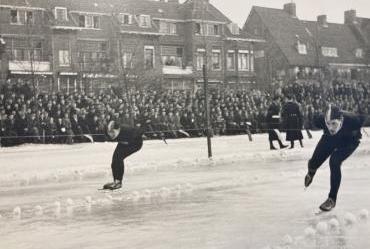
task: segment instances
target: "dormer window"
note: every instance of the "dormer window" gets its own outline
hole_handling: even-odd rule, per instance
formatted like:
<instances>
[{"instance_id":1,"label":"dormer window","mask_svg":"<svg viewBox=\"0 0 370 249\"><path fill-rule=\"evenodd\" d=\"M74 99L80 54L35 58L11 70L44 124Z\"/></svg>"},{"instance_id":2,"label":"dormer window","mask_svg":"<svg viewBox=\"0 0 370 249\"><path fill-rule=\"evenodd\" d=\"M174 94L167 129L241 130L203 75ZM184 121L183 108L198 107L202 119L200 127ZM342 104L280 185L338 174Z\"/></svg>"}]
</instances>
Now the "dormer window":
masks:
<instances>
[{"instance_id":1,"label":"dormer window","mask_svg":"<svg viewBox=\"0 0 370 249\"><path fill-rule=\"evenodd\" d=\"M100 18L99 16L85 15L80 15L79 18L79 27L94 29L99 29L100 27Z\"/></svg>"},{"instance_id":2,"label":"dormer window","mask_svg":"<svg viewBox=\"0 0 370 249\"><path fill-rule=\"evenodd\" d=\"M363 58L363 49L362 48L358 48L355 50L355 54L356 58Z\"/></svg>"},{"instance_id":3,"label":"dormer window","mask_svg":"<svg viewBox=\"0 0 370 249\"><path fill-rule=\"evenodd\" d=\"M168 34L172 34L173 35L177 33L177 28L176 23L168 22L164 21L160 21L159 29L160 33Z\"/></svg>"},{"instance_id":4,"label":"dormer window","mask_svg":"<svg viewBox=\"0 0 370 249\"><path fill-rule=\"evenodd\" d=\"M10 23L13 24L19 24L20 22L20 18L19 11L17 10L11 10L10 13Z\"/></svg>"},{"instance_id":5,"label":"dormer window","mask_svg":"<svg viewBox=\"0 0 370 249\"><path fill-rule=\"evenodd\" d=\"M322 55L326 57L338 57L338 53L337 48L329 47L322 47Z\"/></svg>"},{"instance_id":6,"label":"dormer window","mask_svg":"<svg viewBox=\"0 0 370 249\"><path fill-rule=\"evenodd\" d=\"M67 21L68 19L67 12L67 8L61 7L55 7L54 12L55 19L61 21Z\"/></svg>"},{"instance_id":7,"label":"dormer window","mask_svg":"<svg viewBox=\"0 0 370 249\"><path fill-rule=\"evenodd\" d=\"M147 28L151 26L150 23L150 16L148 15L140 15L139 18L139 25L140 27L144 27Z\"/></svg>"},{"instance_id":8,"label":"dormer window","mask_svg":"<svg viewBox=\"0 0 370 249\"><path fill-rule=\"evenodd\" d=\"M240 30L237 24L235 23L230 23L228 26L228 27L230 31L233 35L238 35L240 34Z\"/></svg>"},{"instance_id":9,"label":"dormer window","mask_svg":"<svg viewBox=\"0 0 370 249\"><path fill-rule=\"evenodd\" d=\"M132 15L123 13L121 14L119 14L119 20L121 24L129 25L132 24Z\"/></svg>"}]
</instances>

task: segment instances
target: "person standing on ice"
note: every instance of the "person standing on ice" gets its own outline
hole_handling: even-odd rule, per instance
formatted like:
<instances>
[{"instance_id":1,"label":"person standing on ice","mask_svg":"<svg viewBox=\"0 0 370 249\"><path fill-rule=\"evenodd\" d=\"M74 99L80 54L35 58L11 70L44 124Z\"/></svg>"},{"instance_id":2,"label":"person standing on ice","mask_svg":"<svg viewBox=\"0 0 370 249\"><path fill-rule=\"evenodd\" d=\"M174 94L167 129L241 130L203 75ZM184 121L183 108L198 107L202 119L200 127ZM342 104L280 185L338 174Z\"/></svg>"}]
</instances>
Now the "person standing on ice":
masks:
<instances>
[{"instance_id":1,"label":"person standing on ice","mask_svg":"<svg viewBox=\"0 0 370 249\"><path fill-rule=\"evenodd\" d=\"M278 97L274 97L272 103L269 107L267 111L266 119L268 131L269 138L270 150L278 150L273 146L273 141L277 140L281 149L288 147L282 143L282 137L280 131L279 132L280 126L280 107L278 102L279 98Z\"/></svg>"},{"instance_id":2,"label":"person standing on ice","mask_svg":"<svg viewBox=\"0 0 370 249\"><path fill-rule=\"evenodd\" d=\"M342 111L337 107L333 105L329 105L325 114L326 115L315 115L314 120L314 125L318 128L323 129L324 132L314 151L312 158L308 161L308 172L304 179L304 183L306 188L311 184L317 170L324 162L328 158L330 157L329 166L330 164L330 190L328 198L319 208L323 211L330 211L336 206L337 196L341 181L341 165L358 147L362 136L361 129L365 121L365 116L355 114Z\"/></svg>"},{"instance_id":3,"label":"person standing on ice","mask_svg":"<svg viewBox=\"0 0 370 249\"><path fill-rule=\"evenodd\" d=\"M114 181L112 183L108 183L103 186L103 189L111 190L115 190L122 187L122 181L124 173L124 159L141 149L143 144L143 133L141 128L132 127L124 126L120 126L116 121L112 121L108 124L107 131L108 137L113 141L119 142L118 143L113 154L111 166Z\"/></svg>"},{"instance_id":4,"label":"person standing on ice","mask_svg":"<svg viewBox=\"0 0 370 249\"><path fill-rule=\"evenodd\" d=\"M287 97L287 101L283 106L282 111L283 125L285 131L286 129L286 140L291 142L290 143L291 145L290 149L294 149L294 142L295 140L299 140L300 146L303 147L303 141L302 143L303 138L302 131L301 132L303 125L303 116L298 103L294 101L294 99L293 95L288 95Z\"/></svg>"}]
</instances>

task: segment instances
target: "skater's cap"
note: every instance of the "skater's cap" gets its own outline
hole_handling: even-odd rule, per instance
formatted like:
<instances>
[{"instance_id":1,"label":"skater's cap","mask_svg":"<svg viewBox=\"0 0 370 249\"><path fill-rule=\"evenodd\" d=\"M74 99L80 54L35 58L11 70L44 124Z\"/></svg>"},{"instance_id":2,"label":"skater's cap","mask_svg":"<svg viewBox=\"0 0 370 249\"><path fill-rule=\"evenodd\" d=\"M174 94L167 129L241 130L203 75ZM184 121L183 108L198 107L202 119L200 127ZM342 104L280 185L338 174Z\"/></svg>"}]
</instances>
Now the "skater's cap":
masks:
<instances>
[{"instance_id":1,"label":"skater's cap","mask_svg":"<svg viewBox=\"0 0 370 249\"><path fill-rule=\"evenodd\" d=\"M342 113L339 107L331 104L329 104L328 111L327 109L326 116L327 120L330 120L341 119L342 115Z\"/></svg>"},{"instance_id":2,"label":"skater's cap","mask_svg":"<svg viewBox=\"0 0 370 249\"><path fill-rule=\"evenodd\" d=\"M110 121L107 127L107 131L110 131L114 129L119 129L120 127L118 123L119 122L117 122L113 120L111 121Z\"/></svg>"}]
</instances>

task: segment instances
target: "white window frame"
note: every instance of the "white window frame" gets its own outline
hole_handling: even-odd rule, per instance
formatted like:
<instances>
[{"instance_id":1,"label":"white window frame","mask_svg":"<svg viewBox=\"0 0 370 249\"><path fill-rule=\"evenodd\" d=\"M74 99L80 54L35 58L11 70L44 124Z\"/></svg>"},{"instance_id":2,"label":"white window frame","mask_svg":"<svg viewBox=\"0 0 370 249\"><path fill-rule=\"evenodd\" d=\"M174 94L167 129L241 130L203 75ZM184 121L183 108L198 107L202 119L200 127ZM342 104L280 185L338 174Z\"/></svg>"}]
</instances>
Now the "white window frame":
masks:
<instances>
[{"instance_id":1,"label":"white window frame","mask_svg":"<svg viewBox=\"0 0 370 249\"><path fill-rule=\"evenodd\" d=\"M227 52L226 63L226 67L228 71L235 71L236 69L236 54L235 50L228 50ZM233 65L232 69L230 66L229 68L229 55L232 54Z\"/></svg>"},{"instance_id":2,"label":"white window frame","mask_svg":"<svg viewBox=\"0 0 370 249\"><path fill-rule=\"evenodd\" d=\"M197 70L202 70L206 60L206 50L203 48L198 48L196 51L196 62ZM200 63L200 58L202 58L202 63ZM199 56L200 54L201 52L203 56Z\"/></svg>"},{"instance_id":3,"label":"white window frame","mask_svg":"<svg viewBox=\"0 0 370 249\"><path fill-rule=\"evenodd\" d=\"M306 44L298 42L297 45L297 49L299 54L302 55L307 55L307 48Z\"/></svg>"},{"instance_id":4,"label":"white window frame","mask_svg":"<svg viewBox=\"0 0 370 249\"><path fill-rule=\"evenodd\" d=\"M67 8L63 7L55 7L54 10L54 15L56 20L59 20L57 14L57 10L63 10L64 12L64 18L60 20L69 21L68 20L68 15Z\"/></svg>"},{"instance_id":5,"label":"white window frame","mask_svg":"<svg viewBox=\"0 0 370 249\"><path fill-rule=\"evenodd\" d=\"M20 17L20 11L17 9L11 9L11 11L16 11L17 14L16 18L17 16L17 22L12 22L12 16L10 13L10 24L14 25L18 25L21 24Z\"/></svg>"},{"instance_id":6,"label":"white window frame","mask_svg":"<svg viewBox=\"0 0 370 249\"><path fill-rule=\"evenodd\" d=\"M122 67L125 69L132 69L133 67L133 52L129 51L123 51L122 60L122 65L123 63Z\"/></svg>"},{"instance_id":7,"label":"white window frame","mask_svg":"<svg viewBox=\"0 0 370 249\"><path fill-rule=\"evenodd\" d=\"M338 56L338 52L337 48L333 47L327 47L323 46L321 49L322 51L322 55L326 57L340 57Z\"/></svg>"},{"instance_id":8,"label":"white window frame","mask_svg":"<svg viewBox=\"0 0 370 249\"><path fill-rule=\"evenodd\" d=\"M248 50L239 50L238 53L238 71L249 71L250 69L250 57L249 53L250 54ZM242 57L243 59L242 55L246 55L246 68L242 68L241 65L242 65L241 61L242 63Z\"/></svg>"},{"instance_id":9,"label":"white window frame","mask_svg":"<svg viewBox=\"0 0 370 249\"><path fill-rule=\"evenodd\" d=\"M148 70L149 69L154 69L155 67L155 47L153 46L144 46L144 68ZM152 65L154 66L151 68L147 68L146 65L146 50L152 50L153 52Z\"/></svg>"},{"instance_id":10,"label":"white window frame","mask_svg":"<svg viewBox=\"0 0 370 249\"><path fill-rule=\"evenodd\" d=\"M140 27L149 28L151 27L151 20L150 15L139 15L139 25ZM144 24L143 20L145 19L143 18L148 18L148 25L142 25Z\"/></svg>"},{"instance_id":11,"label":"white window frame","mask_svg":"<svg viewBox=\"0 0 370 249\"><path fill-rule=\"evenodd\" d=\"M221 71L222 69L222 60L221 49L212 49L212 70L215 71ZM214 54L218 54L219 64L219 68L214 68L214 64L213 57L214 59Z\"/></svg>"},{"instance_id":12,"label":"white window frame","mask_svg":"<svg viewBox=\"0 0 370 249\"><path fill-rule=\"evenodd\" d=\"M67 67L71 66L71 62L70 51L67 49L62 49L58 51L59 58L58 56L59 66L62 67Z\"/></svg>"},{"instance_id":13,"label":"white window frame","mask_svg":"<svg viewBox=\"0 0 370 249\"><path fill-rule=\"evenodd\" d=\"M26 10L24 13L24 16L25 24L34 24L35 22L35 17L34 13L35 14L34 12L30 10ZM28 23L28 15L26 14L31 13L32 13L32 22L30 23Z\"/></svg>"},{"instance_id":14,"label":"white window frame","mask_svg":"<svg viewBox=\"0 0 370 249\"><path fill-rule=\"evenodd\" d=\"M355 54L356 58L363 58L364 56L364 50L362 48L358 48L355 50Z\"/></svg>"},{"instance_id":15,"label":"white window frame","mask_svg":"<svg viewBox=\"0 0 370 249\"><path fill-rule=\"evenodd\" d=\"M131 25L133 23L132 20L133 19L131 14L127 13L120 13L119 16L119 20L121 24L126 25ZM128 18L128 23L125 23L124 21L126 15Z\"/></svg>"},{"instance_id":16,"label":"white window frame","mask_svg":"<svg viewBox=\"0 0 370 249\"><path fill-rule=\"evenodd\" d=\"M177 34L177 24L173 22L170 22L168 26L169 28L169 34L172 34L173 35Z\"/></svg>"}]
</instances>

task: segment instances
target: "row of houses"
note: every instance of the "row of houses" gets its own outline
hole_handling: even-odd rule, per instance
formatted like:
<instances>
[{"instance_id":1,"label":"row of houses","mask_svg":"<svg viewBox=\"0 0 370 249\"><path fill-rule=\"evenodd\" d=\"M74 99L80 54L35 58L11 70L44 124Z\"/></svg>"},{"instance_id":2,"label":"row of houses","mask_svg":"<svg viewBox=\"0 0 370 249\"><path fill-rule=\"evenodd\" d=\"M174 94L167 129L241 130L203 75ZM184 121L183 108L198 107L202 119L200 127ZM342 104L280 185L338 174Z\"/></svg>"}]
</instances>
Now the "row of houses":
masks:
<instances>
[{"instance_id":1,"label":"row of houses","mask_svg":"<svg viewBox=\"0 0 370 249\"><path fill-rule=\"evenodd\" d=\"M322 15L318 16L316 21L310 21L300 20L296 14L296 3L287 3L280 9L267 8L254 6L251 11L242 30L260 37L266 42L255 47L259 52L255 52L256 69L258 68L257 74L260 82L270 82L274 79L297 80L315 79L320 80L339 78L349 80L353 79L360 80L368 79L370 75L370 19L357 17L356 10L349 10L344 12L344 24L329 23L326 15Z\"/></svg>"},{"instance_id":2,"label":"row of houses","mask_svg":"<svg viewBox=\"0 0 370 249\"><path fill-rule=\"evenodd\" d=\"M164 87L175 89L189 89L199 86L203 83L202 66L207 63L208 80L211 86L220 86L246 88L267 84L275 79L293 80L310 78L321 79L327 77L345 77L349 79L363 79L369 76L370 19L357 17L355 10L345 11L345 24L328 23L326 15L319 16L316 21L303 21L296 16L296 3L285 4L282 9L276 9L253 6L242 30L207 0L188 0L182 3L176 0L0 0L0 55L1 63L0 80L25 78L32 79L33 83L55 89L71 91L88 87L105 87L114 82L137 84L160 84ZM50 87L46 82L53 82Z\"/></svg>"},{"instance_id":3,"label":"row of houses","mask_svg":"<svg viewBox=\"0 0 370 249\"><path fill-rule=\"evenodd\" d=\"M203 83L202 68L207 61L209 84L214 85L229 85L247 87L255 82L253 46L262 40L252 35L248 35L217 9L207 0L188 0L180 4L178 0L6 0L0 0L0 33L6 44L5 52L2 56L2 77L16 78L33 76L38 84L43 81L48 82L52 79L54 88L71 90L96 85L103 87L112 82L125 81L133 84L146 83L160 83L166 87L186 89Z\"/></svg>"}]
</instances>

